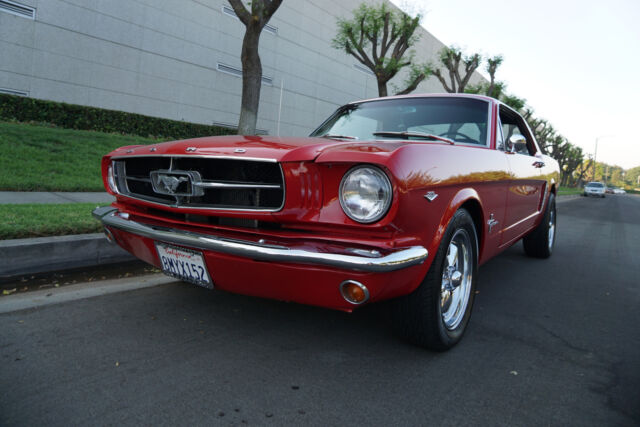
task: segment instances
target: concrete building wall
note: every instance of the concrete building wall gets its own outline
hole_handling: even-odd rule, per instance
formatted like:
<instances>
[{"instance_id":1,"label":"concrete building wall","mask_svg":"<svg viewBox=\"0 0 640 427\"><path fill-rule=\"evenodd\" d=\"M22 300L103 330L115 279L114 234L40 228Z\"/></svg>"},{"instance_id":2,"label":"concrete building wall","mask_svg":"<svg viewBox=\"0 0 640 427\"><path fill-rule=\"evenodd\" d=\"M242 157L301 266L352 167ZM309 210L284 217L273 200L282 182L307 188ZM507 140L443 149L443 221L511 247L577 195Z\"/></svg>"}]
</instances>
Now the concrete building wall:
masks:
<instances>
[{"instance_id":1,"label":"concrete building wall","mask_svg":"<svg viewBox=\"0 0 640 427\"><path fill-rule=\"evenodd\" d=\"M118 110L198 123L236 125L240 111L241 77L218 70L219 64L241 70L240 53L244 28L239 20L225 12L226 0L19 0L23 4L36 8L35 20L0 12L0 88L24 92L31 97ZM331 47L338 17L348 17L363 0L289 0L284 2L269 23L277 32L263 31L260 43L263 74L273 82L262 86L258 127L272 135L277 133L280 99L282 94L280 135L306 135L340 105L350 101L378 96L375 77L356 68L357 61L352 57ZM420 27L421 38L415 49L419 60L433 59L443 44ZM442 92L442 87L434 77L421 84L415 92ZM404 79L399 75L392 81L401 86Z\"/></svg>"}]
</instances>

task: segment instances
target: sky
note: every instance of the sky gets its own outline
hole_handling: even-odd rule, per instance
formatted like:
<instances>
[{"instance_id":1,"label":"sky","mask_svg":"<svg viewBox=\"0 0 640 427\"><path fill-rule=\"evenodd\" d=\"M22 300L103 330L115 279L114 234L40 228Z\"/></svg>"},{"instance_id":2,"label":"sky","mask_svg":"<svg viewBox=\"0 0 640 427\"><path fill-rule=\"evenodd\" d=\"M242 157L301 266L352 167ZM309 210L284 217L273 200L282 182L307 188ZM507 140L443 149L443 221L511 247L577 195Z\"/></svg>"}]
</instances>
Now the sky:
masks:
<instances>
[{"instance_id":1,"label":"sky","mask_svg":"<svg viewBox=\"0 0 640 427\"><path fill-rule=\"evenodd\" d=\"M455 44L467 52L477 52L490 56L501 54L504 58L496 79L507 82L507 92L525 99L535 111L537 117L547 119L560 134L592 155L598 138L597 160L628 169L640 165L640 0L581 1L567 0L539 0L535 2L518 0L390 0L410 13L417 11L424 15L422 25L432 34L447 45Z\"/></svg>"}]
</instances>

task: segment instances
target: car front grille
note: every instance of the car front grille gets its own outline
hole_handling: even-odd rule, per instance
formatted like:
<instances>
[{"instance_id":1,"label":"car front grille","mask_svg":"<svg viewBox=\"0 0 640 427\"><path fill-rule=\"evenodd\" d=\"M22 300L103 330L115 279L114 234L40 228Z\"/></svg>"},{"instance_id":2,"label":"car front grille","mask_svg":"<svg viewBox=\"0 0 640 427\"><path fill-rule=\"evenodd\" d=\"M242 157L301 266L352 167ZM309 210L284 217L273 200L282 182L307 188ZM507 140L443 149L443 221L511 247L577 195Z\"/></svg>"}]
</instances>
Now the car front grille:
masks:
<instances>
[{"instance_id":1,"label":"car front grille","mask_svg":"<svg viewBox=\"0 0 640 427\"><path fill-rule=\"evenodd\" d=\"M277 211L284 205L285 192L283 174L279 164L272 161L256 161L188 156L141 156L137 157L115 158L112 164L115 183L120 194L138 199L179 208L196 208L211 209ZM162 174L165 179L176 181L173 186L160 183L157 176Z\"/></svg>"}]
</instances>

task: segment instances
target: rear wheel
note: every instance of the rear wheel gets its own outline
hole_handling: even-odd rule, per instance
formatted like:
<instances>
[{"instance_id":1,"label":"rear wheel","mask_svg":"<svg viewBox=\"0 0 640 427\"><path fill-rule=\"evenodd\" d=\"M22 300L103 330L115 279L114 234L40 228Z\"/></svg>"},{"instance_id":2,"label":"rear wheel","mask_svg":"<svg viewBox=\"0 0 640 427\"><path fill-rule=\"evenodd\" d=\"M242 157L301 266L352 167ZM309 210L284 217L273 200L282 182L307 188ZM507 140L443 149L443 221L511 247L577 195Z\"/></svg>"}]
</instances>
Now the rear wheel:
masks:
<instances>
[{"instance_id":1,"label":"rear wheel","mask_svg":"<svg viewBox=\"0 0 640 427\"><path fill-rule=\"evenodd\" d=\"M554 247L556 235L556 211L555 196L551 192L542 222L528 235L523 238L523 245L526 254L532 257L543 258L547 258L551 256Z\"/></svg>"},{"instance_id":2,"label":"rear wheel","mask_svg":"<svg viewBox=\"0 0 640 427\"><path fill-rule=\"evenodd\" d=\"M477 274L477 240L475 227L469 213L461 208L454 215L447 229L431 266L421 285L412 293L393 302L393 316L394 326L398 334L415 344L434 350L441 351L447 350L459 342L463 335L469 320L474 299Z\"/></svg>"}]
</instances>

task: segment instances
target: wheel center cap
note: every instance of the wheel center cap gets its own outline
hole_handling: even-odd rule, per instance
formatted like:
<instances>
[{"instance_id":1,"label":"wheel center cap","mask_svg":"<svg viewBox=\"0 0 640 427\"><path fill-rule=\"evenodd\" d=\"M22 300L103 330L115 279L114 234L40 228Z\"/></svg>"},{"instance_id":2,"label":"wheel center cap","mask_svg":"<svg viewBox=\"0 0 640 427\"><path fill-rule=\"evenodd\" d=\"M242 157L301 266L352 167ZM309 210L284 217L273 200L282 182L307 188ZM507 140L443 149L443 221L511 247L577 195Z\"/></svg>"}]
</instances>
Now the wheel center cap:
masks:
<instances>
[{"instance_id":1,"label":"wheel center cap","mask_svg":"<svg viewBox=\"0 0 640 427\"><path fill-rule=\"evenodd\" d=\"M456 270L452 273L450 278L450 282L453 288L456 288L460 286L462 281L462 274L461 272Z\"/></svg>"}]
</instances>

